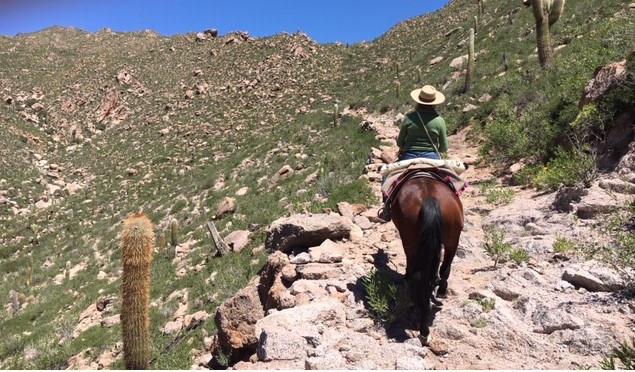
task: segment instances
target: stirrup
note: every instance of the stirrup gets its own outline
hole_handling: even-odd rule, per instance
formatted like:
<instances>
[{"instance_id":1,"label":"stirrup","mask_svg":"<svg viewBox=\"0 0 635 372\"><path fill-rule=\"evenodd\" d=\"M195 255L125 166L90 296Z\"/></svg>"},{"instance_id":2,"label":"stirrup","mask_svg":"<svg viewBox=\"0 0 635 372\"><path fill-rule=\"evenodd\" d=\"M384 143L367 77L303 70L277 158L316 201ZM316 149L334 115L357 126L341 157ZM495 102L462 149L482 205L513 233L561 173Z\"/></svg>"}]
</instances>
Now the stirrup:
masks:
<instances>
[{"instance_id":1,"label":"stirrup","mask_svg":"<svg viewBox=\"0 0 635 372\"><path fill-rule=\"evenodd\" d=\"M391 219L391 217L390 212L388 208L384 207L379 210L377 216L381 221L381 222L386 223L390 221Z\"/></svg>"}]
</instances>

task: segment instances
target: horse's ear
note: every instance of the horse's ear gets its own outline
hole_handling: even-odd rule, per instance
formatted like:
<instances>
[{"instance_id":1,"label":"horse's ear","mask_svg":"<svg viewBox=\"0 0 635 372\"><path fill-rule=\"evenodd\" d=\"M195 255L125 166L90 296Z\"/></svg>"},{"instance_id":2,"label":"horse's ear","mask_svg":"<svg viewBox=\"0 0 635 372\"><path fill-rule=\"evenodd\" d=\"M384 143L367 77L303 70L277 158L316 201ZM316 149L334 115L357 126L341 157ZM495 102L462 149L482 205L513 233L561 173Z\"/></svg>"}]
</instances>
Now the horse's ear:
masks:
<instances>
[{"instance_id":1,"label":"horse's ear","mask_svg":"<svg viewBox=\"0 0 635 372\"><path fill-rule=\"evenodd\" d=\"M463 165L466 171L467 170L469 169L469 164L465 162L463 162Z\"/></svg>"}]
</instances>

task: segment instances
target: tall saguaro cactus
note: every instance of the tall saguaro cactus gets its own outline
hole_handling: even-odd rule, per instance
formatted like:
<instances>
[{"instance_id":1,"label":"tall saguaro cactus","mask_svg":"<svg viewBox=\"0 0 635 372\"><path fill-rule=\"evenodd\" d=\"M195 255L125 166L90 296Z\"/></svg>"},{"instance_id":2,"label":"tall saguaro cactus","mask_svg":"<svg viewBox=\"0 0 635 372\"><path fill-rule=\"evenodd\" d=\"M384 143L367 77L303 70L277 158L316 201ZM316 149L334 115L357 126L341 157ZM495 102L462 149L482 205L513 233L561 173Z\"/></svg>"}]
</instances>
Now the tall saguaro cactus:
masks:
<instances>
[{"instance_id":1,"label":"tall saguaro cactus","mask_svg":"<svg viewBox=\"0 0 635 372\"><path fill-rule=\"evenodd\" d=\"M550 67L553 63L553 48L551 40L551 26L558 21L564 8L565 0L523 0L523 4L530 7L531 5L536 23L537 45L538 51L539 61L542 67Z\"/></svg>"},{"instance_id":2,"label":"tall saguaro cactus","mask_svg":"<svg viewBox=\"0 0 635 372\"><path fill-rule=\"evenodd\" d=\"M464 92L468 92L471 87L472 82L474 73L475 66L474 45L474 30L473 28L469 30L468 64L467 68L464 88Z\"/></svg>"},{"instance_id":3,"label":"tall saguaro cactus","mask_svg":"<svg viewBox=\"0 0 635 372\"><path fill-rule=\"evenodd\" d=\"M150 284L150 265L152 261L152 254L154 243L154 236L152 224L148 217L142 213L132 215L125 220L123 225L122 242L123 275L122 286L122 305L121 318L123 338L124 361L127 369L145 369L149 368L150 350L149 319L148 315Z\"/></svg>"}]
</instances>

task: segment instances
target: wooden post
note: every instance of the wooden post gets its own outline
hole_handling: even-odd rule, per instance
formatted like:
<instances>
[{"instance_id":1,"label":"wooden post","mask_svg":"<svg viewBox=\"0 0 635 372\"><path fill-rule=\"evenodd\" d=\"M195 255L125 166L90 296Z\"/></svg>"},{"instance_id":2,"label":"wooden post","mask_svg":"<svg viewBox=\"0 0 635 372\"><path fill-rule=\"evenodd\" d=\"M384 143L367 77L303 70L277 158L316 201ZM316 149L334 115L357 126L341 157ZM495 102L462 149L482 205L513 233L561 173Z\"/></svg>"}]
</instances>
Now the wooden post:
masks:
<instances>
[{"instance_id":1,"label":"wooden post","mask_svg":"<svg viewBox=\"0 0 635 372\"><path fill-rule=\"evenodd\" d=\"M216 249L208 254L208 258L212 258L216 256L222 256L226 254L230 249L229 247L220 236L213 222L209 221L211 222L207 222L206 226L212 238L215 248Z\"/></svg>"}]
</instances>

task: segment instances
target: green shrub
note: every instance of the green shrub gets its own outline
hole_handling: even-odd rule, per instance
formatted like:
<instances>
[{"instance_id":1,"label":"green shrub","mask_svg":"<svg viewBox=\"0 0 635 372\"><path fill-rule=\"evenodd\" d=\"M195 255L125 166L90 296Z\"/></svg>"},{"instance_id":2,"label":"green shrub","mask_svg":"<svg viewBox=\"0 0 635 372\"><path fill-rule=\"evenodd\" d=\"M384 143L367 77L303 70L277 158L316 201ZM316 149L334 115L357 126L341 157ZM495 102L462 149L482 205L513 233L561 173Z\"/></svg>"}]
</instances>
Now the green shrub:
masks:
<instances>
[{"instance_id":1,"label":"green shrub","mask_svg":"<svg viewBox=\"0 0 635 372\"><path fill-rule=\"evenodd\" d=\"M567 151L560 148L556 150L556 155L534 178L534 184L540 189L555 189L561 184L568 186L573 186L582 184L588 187L595 176L595 160L593 156L588 154L573 150Z\"/></svg>"},{"instance_id":2,"label":"green shrub","mask_svg":"<svg viewBox=\"0 0 635 372\"><path fill-rule=\"evenodd\" d=\"M500 101L496 110L498 115L496 119L486 125L483 131L484 141L479 150L482 155L490 157L496 160L518 159L524 156L526 147L529 141L523 123L518 120L509 101L500 97Z\"/></svg>"},{"instance_id":3,"label":"green shrub","mask_svg":"<svg viewBox=\"0 0 635 372\"><path fill-rule=\"evenodd\" d=\"M399 291L394 283L392 283L386 272L382 271L372 270L369 274L362 278L366 292L366 297L370 310L370 315L373 320L380 323L392 324L402 315L409 305L409 301L407 296L406 291Z\"/></svg>"},{"instance_id":4,"label":"green shrub","mask_svg":"<svg viewBox=\"0 0 635 372\"><path fill-rule=\"evenodd\" d=\"M509 252L512 248L512 244L504 241L507 233L503 230L492 227L485 229L484 246L485 250L488 255L494 260L494 267L495 269L500 259Z\"/></svg>"},{"instance_id":5,"label":"green shrub","mask_svg":"<svg viewBox=\"0 0 635 372\"><path fill-rule=\"evenodd\" d=\"M553 244L553 249L555 253L562 253L574 250L578 247L576 245L574 242L562 237L558 236L557 236Z\"/></svg>"},{"instance_id":6,"label":"green shrub","mask_svg":"<svg viewBox=\"0 0 635 372\"><path fill-rule=\"evenodd\" d=\"M491 298L484 297L476 301L482 306L483 310L483 311L488 312L494 309L495 305L495 299Z\"/></svg>"},{"instance_id":7,"label":"green shrub","mask_svg":"<svg viewBox=\"0 0 635 372\"><path fill-rule=\"evenodd\" d=\"M617 269L630 287L635 288L635 276L632 274L635 269L635 235L633 231L635 228L635 204L631 204L626 210L615 212L607 218L605 224L601 227L601 231L609 238L609 246L604 248L603 255L604 261Z\"/></svg>"},{"instance_id":8,"label":"green shrub","mask_svg":"<svg viewBox=\"0 0 635 372\"><path fill-rule=\"evenodd\" d=\"M483 328L487 326L488 325L488 321L485 319L481 317L478 318L474 320L470 323L472 327L477 328Z\"/></svg>"},{"instance_id":9,"label":"green shrub","mask_svg":"<svg viewBox=\"0 0 635 372\"><path fill-rule=\"evenodd\" d=\"M538 173L539 173L543 166L533 165L526 165L517 173L513 175L512 181L514 185L533 186L533 180Z\"/></svg>"},{"instance_id":10,"label":"green shrub","mask_svg":"<svg viewBox=\"0 0 635 372\"><path fill-rule=\"evenodd\" d=\"M517 264L519 265L523 262L527 262L529 260L529 256L526 250L521 248L513 250L509 254L509 258Z\"/></svg>"}]
</instances>

